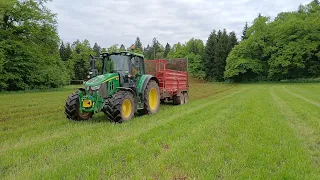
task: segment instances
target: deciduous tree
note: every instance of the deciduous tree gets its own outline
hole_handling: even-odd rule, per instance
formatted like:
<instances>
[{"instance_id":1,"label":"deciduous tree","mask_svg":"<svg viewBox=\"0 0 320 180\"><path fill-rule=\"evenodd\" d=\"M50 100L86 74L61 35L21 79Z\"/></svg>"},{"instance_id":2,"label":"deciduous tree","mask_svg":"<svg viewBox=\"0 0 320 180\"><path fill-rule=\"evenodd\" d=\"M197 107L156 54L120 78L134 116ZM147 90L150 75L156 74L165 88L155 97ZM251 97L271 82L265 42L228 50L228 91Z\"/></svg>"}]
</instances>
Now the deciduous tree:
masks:
<instances>
[{"instance_id":1,"label":"deciduous tree","mask_svg":"<svg viewBox=\"0 0 320 180\"><path fill-rule=\"evenodd\" d=\"M0 16L0 75L0 90L20 90L38 88L45 88L58 87L66 84L68 80L68 76L65 68L59 57L59 37L56 30L57 24L55 15L51 13L49 9L45 7L45 0L39 0L35 1L29 0L22 1L14 0L1 1Z\"/></svg>"}]
</instances>

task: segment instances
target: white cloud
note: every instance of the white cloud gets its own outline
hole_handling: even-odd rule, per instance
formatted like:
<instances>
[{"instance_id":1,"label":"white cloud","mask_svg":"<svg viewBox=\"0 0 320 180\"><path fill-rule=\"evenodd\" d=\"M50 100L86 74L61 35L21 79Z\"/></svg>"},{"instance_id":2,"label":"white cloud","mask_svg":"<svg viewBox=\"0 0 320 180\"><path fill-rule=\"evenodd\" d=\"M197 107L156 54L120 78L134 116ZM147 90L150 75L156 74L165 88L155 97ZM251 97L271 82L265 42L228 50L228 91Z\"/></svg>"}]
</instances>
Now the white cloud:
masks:
<instances>
[{"instance_id":1,"label":"white cloud","mask_svg":"<svg viewBox=\"0 0 320 180\"><path fill-rule=\"evenodd\" d=\"M154 36L164 45L167 41L171 44L188 41L192 37L201 39L205 41L213 29L219 30L225 28L228 32L233 31L240 36L244 25L247 20L250 24L259 13L274 18L279 12L296 10L300 4L305 4L309 2L305 0L263 0L259 1L249 0L226 0L222 1L216 0L137 0L133 1L127 0L94 0L96 1L80 0L75 1L67 0L55 0L47 5L53 12L58 14L58 29L61 40L72 42L76 40L88 39L92 45L96 42L103 47L107 47L116 44L123 44L127 47L134 42L137 36L139 36L144 46L151 43Z\"/></svg>"}]
</instances>

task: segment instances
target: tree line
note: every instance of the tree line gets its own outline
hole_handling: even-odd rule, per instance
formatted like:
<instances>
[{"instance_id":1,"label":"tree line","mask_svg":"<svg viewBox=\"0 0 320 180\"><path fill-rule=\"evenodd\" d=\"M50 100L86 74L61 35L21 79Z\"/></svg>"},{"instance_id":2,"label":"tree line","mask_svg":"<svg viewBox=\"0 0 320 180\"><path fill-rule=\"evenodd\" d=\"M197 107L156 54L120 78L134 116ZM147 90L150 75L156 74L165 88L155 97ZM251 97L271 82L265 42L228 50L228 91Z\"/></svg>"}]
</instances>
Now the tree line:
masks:
<instances>
[{"instance_id":1,"label":"tree line","mask_svg":"<svg viewBox=\"0 0 320 180\"><path fill-rule=\"evenodd\" d=\"M236 34L232 32L228 34L226 30L221 31L219 30L216 34L214 33L209 36L215 36L211 38L205 46L202 40L192 38L184 44L178 43L171 45L168 42L164 47L155 37L152 41L152 44L145 47L144 48L138 36L134 42L130 47L126 48L123 44L120 46L116 44L111 46L108 48L102 48L96 43L91 47L88 40L80 41L78 40L72 43L66 43L62 42L59 48L59 52L61 59L69 70L68 74L70 79L79 80L85 79L88 73L89 65L89 55L92 54L98 56L103 52L133 51L130 48L134 45L134 52L139 53L144 55L145 59L149 60L152 59L161 59L188 58L189 72L192 76L203 79L222 79L225 66L226 59L233 46L238 45ZM215 73L212 73L211 68L213 68Z\"/></svg>"},{"instance_id":2,"label":"tree line","mask_svg":"<svg viewBox=\"0 0 320 180\"><path fill-rule=\"evenodd\" d=\"M155 37L150 44L144 46L138 36L133 44L136 52L144 55L145 59L180 58L189 58L189 73L194 77L211 81L249 81L274 80L316 77L320 77L320 32L320 13L318 0L314 0L305 6L300 6L296 12L282 12L272 21L268 18L259 14L250 27L246 22L241 38L240 43L237 39L235 32L228 32L224 30L212 30L205 44L201 39L192 38L184 43L177 42L171 45L167 43L163 46ZM60 41L57 31L57 25L56 16L44 5L47 0L28 0L24 1L14 0L1 0L0 17L0 90L17 90L51 88L60 87L67 84L72 80L84 80L89 72L89 54L97 56L102 52L112 52L130 50L130 47L125 47L122 43L120 46L116 44L106 48L100 46L95 42L92 47L88 40L69 42Z\"/></svg>"},{"instance_id":3,"label":"tree line","mask_svg":"<svg viewBox=\"0 0 320 180\"><path fill-rule=\"evenodd\" d=\"M226 69L224 73L224 78L236 81L262 81L260 80L276 81L286 79L311 78L320 77L320 10L319 1L315 0L305 6L300 5L297 11L291 12L280 12L273 21L268 17L259 15L254 21L252 26L245 28L241 43L234 47L227 59L226 65Z\"/></svg>"}]
</instances>

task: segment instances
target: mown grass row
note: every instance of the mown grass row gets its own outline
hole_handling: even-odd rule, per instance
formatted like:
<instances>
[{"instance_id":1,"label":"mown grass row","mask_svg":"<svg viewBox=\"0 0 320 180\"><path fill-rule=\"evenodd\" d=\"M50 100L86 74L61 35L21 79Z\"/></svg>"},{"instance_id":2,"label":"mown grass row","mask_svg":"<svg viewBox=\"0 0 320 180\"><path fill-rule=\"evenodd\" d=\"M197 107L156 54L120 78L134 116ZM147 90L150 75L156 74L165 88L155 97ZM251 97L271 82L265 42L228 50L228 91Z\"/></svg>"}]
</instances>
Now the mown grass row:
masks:
<instances>
[{"instance_id":1,"label":"mown grass row","mask_svg":"<svg viewBox=\"0 0 320 180\"><path fill-rule=\"evenodd\" d=\"M162 105L159 113L154 115L137 117L128 123L114 124L108 122L103 114L97 114L93 120L82 122L71 122L66 120L63 113L64 102L71 89L58 92L50 92L19 94L4 94L0 95L4 102L0 106L3 110L0 119L1 131L0 142L0 178L9 179L56 179L60 178L73 179L96 179L100 178L135 179L149 178L154 179L190 178L203 179L232 179L236 178L271 179L320 179L320 173L320 119L320 106L320 88L319 84L293 84L241 85L192 83L190 89L190 103L180 106ZM19 101L15 103L14 99Z\"/></svg>"}]
</instances>

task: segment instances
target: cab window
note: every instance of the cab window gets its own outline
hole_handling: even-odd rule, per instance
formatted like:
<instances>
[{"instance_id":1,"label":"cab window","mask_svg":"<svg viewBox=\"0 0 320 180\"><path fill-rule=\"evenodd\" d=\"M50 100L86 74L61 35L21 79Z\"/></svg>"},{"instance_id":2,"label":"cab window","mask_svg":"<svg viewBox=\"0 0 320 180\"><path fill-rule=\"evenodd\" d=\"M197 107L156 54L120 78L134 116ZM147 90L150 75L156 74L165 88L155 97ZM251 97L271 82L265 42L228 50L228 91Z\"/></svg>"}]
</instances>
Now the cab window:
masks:
<instances>
[{"instance_id":1,"label":"cab window","mask_svg":"<svg viewBox=\"0 0 320 180\"><path fill-rule=\"evenodd\" d=\"M132 69L132 73L135 75L139 74L143 74L144 70L143 69L143 63L141 66L141 59L143 58L136 57L132 57L131 59Z\"/></svg>"},{"instance_id":2,"label":"cab window","mask_svg":"<svg viewBox=\"0 0 320 180\"><path fill-rule=\"evenodd\" d=\"M138 57L139 63L140 72L141 74L145 74L145 70L144 67L145 69L144 64L144 59L140 57Z\"/></svg>"}]
</instances>

